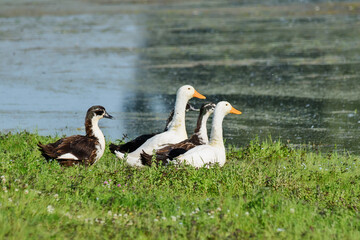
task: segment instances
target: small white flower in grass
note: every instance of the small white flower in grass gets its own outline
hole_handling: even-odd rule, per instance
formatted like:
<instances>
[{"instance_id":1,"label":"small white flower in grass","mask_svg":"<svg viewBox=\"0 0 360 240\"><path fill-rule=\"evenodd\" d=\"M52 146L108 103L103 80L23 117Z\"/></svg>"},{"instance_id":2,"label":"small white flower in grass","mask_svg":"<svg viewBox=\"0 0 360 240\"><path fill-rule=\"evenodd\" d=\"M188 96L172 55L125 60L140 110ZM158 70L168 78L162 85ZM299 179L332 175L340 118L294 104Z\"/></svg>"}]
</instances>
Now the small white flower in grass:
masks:
<instances>
[{"instance_id":1,"label":"small white flower in grass","mask_svg":"<svg viewBox=\"0 0 360 240\"><path fill-rule=\"evenodd\" d=\"M155 218L154 221L154 222L158 222L159 220Z\"/></svg>"},{"instance_id":2,"label":"small white flower in grass","mask_svg":"<svg viewBox=\"0 0 360 240\"><path fill-rule=\"evenodd\" d=\"M219 207L215 210L220 211L221 211L221 208Z\"/></svg>"},{"instance_id":3,"label":"small white flower in grass","mask_svg":"<svg viewBox=\"0 0 360 240\"><path fill-rule=\"evenodd\" d=\"M6 181L6 179L4 175L2 175L1 178L3 183L7 182Z\"/></svg>"},{"instance_id":4,"label":"small white flower in grass","mask_svg":"<svg viewBox=\"0 0 360 240\"><path fill-rule=\"evenodd\" d=\"M227 213L231 212L229 211L231 210L227 209Z\"/></svg>"},{"instance_id":5,"label":"small white flower in grass","mask_svg":"<svg viewBox=\"0 0 360 240\"><path fill-rule=\"evenodd\" d=\"M201 209L197 208L196 207L195 212L199 212L200 210Z\"/></svg>"},{"instance_id":6,"label":"small white flower in grass","mask_svg":"<svg viewBox=\"0 0 360 240\"><path fill-rule=\"evenodd\" d=\"M28 190L24 190L24 193L27 194L30 192Z\"/></svg>"},{"instance_id":7,"label":"small white flower in grass","mask_svg":"<svg viewBox=\"0 0 360 240\"><path fill-rule=\"evenodd\" d=\"M128 214L126 214L122 215L126 218L128 217Z\"/></svg>"},{"instance_id":8,"label":"small white flower in grass","mask_svg":"<svg viewBox=\"0 0 360 240\"><path fill-rule=\"evenodd\" d=\"M112 216L112 211L109 210L107 214L108 216Z\"/></svg>"},{"instance_id":9,"label":"small white flower in grass","mask_svg":"<svg viewBox=\"0 0 360 240\"><path fill-rule=\"evenodd\" d=\"M181 222L178 223L181 225L183 225L183 223Z\"/></svg>"},{"instance_id":10,"label":"small white flower in grass","mask_svg":"<svg viewBox=\"0 0 360 240\"><path fill-rule=\"evenodd\" d=\"M113 216L114 219L118 219L118 215L115 213Z\"/></svg>"},{"instance_id":11,"label":"small white flower in grass","mask_svg":"<svg viewBox=\"0 0 360 240\"><path fill-rule=\"evenodd\" d=\"M245 212L245 215L248 216L249 216L249 212Z\"/></svg>"},{"instance_id":12,"label":"small white flower in grass","mask_svg":"<svg viewBox=\"0 0 360 240\"><path fill-rule=\"evenodd\" d=\"M206 197L206 201L209 201L211 199L207 198Z\"/></svg>"},{"instance_id":13,"label":"small white flower in grass","mask_svg":"<svg viewBox=\"0 0 360 240\"><path fill-rule=\"evenodd\" d=\"M8 198L8 201L11 202L13 201L12 198Z\"/></svg>"},{"instance_id":14,"label":"small white flower in grass","mask_svg":"<svg viewBox=\"0 0 360 240\"><path fill-rule=\"evenodd\" d=\"M236 214L234 215L237 217L240 215Z\"/></svg>"},{"instance_id":15,"label":"small white flower in grass","mask_svg":"<svg viewBox=\"0 0 360 240\"><path fill-rule=\"evenodd\" d=\"M290 213L295 213L295 209L294 208L290 208Z\"/></svg>"},{"instance_id":16,"label":"small white flower in grass","mask_svg":"<svg viewBox=\"0 0 360 240\"><path fill-rule=\"evenodd\" d=\"M167 218L166 217L162 217L162 220L166 220Z\"/></svg>"},{"instance_id":17,"label":"small white flower in grass","mask_svg":"<svg viewBox=\"0 0 360 240\"><path fill-rule=\"evenodd\" d=\"M213 214L212 216L211 214L210 218L214 218Z\"/></svg>"},{"instance_id":18,"label":"small white flower in grass","mask_svg":"<svg viewBox=\"0 0 360 240\"><path fill-rule=\"evenodd\" d=\"M286 230L282 228L277 228L277 232L282 232Z\"/></svg>"},{"instance_id":19,"label":"small white flower in grass","mask_svg":"<svg viewBox=\"0 0 360 240\"><path fill-rule=\"evenodd\" d=\"M1 189L5 192L8 192L6 187L4 187Z\"/></svg>"},{"instance_id":20,"label":"small white flower in grass","mask_svg":"<svg viewBox=\"0 0 360 240\"><path fill-rule=\"evenodd\" d=\"M25 183L24 188L27 188L28 186L28 184L26 184Z\"/></svg>"},{"instance_id":21,"label":"small white flower in grass","mask_svg":"<svg viewBox=\"0 0 360 240\"><path fill-rule=\"evenodd\" d=\"M176 221L178 219L174 216L171 216L172 221Z\"/></svg>"},{"instance_id":22,"label":"small white flower in grass","mask_svg":"<svg viewBox=\"0 0 360 240\"><path fill-rule=\"evenodd\" d=\"M262 212L263 214L267 214L265 213L268 211L264 210Z\"/></svg>"},{"instance_id":23,"label":"small white flower in grass","mask_svg":"<svg viewBox=\"0 0 360 240\"><path fill-rule=\"evenodd\" d=\"M15 191L18 192L20 190L16 188Z\"/></svg>"},{"instance_id":24,"label":"small white flower in grass","mask_svg":"<svg viewBox=\"0 0 360 240\"><path fill-rule=\"evenodd\" d=\"M55 209L54 208L53 206L49 205L48 204L47 209L48 213L53 213Z\"/></svg>"},{"instance_id":25,"label":"small white flower in grass","mask_svg":"<svg viewBox=\"0 0 360 240\"><path fill-rule=\"evenodd\" d=\"M319 167L319 170L322 170L322 167Z\"/></svg>"},{"instance_id":26,"label":"small white flower in grass","mask_svg":"<svg viewBox=\"0 0 360 240\"><path fill-rule=\"evenodd\" d=\"M54 194L54 198L57 199L58 199L59 195L58 194Z\"/></svg>"}]
</instances>

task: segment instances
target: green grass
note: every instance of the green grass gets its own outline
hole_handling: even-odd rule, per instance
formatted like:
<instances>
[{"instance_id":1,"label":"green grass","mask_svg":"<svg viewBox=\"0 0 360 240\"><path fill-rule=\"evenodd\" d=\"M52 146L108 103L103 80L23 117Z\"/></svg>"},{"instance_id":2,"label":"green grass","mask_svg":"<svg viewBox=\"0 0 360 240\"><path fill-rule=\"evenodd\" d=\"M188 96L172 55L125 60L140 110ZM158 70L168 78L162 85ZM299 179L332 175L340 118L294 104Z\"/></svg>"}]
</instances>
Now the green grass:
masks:
<instances>
[{"instance_id":1,"label":"green grass","mask_svg":"<svg viewBox=\"0 0 360 240\"><path fill-rule=\"evenodd\" d=\"M180 239L226 239L360 239L360 157L337 153L325 154L317 153L302 149L293 149L287 145L269 140L261 143L254 141L249 146L238 149L230 146L227 155L228 160L223 168L197 169L187 166L156 167L140 169L128 167L107 150L101 160L93 166L88 168L82 167L62 168L56 162L48 163L42 158L36 146L38 140L47 143L56 139L25 132L15 134L0 134L0 145L0 239L108 239L112 238L165 239L175 238Z\"/></svg>"}]
</instances>

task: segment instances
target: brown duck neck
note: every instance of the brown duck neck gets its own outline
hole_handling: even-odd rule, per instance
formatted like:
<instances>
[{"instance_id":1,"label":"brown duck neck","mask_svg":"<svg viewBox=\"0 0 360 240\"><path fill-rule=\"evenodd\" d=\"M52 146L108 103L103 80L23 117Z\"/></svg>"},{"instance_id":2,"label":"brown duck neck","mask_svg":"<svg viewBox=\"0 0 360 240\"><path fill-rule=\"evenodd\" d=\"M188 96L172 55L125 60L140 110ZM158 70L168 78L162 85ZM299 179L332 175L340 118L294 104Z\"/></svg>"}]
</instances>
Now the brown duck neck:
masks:
<instances>
[{"instance_id":1,"label":"brown duck neck","mask_svg":"<svg viewBox=\"0 0 360 240\"><path fill-rule=\"evenodd\" d=\"M87 118L85 121L85 125L86 135L88 137L95 137L93 130L93 124L92 120Z\"/></svg>"}]
</instances>

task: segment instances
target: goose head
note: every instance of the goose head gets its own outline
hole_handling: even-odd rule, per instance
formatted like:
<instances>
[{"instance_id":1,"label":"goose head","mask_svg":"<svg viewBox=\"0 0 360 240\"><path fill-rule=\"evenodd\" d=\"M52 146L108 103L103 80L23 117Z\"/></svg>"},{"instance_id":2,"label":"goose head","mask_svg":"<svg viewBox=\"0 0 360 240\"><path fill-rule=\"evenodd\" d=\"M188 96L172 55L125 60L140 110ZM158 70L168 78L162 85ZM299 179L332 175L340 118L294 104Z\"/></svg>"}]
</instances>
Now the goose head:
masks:
<instances>
[{"instance_id":1,"label":"goose head","mask_svg":"<svg viewBox=\"0 0 360 240\"><path fill-rule=\"evenodd\" d=\"M180 87L177 92L177 96L181 96L185 98L187 100L189 100L194 97L196 98L203 99L207 98L195 90L195 88L189 85L185 85L181 87Z\"/></svg>"},{"instance_id":2,"label":"goose head","mask_svg":"<svg viewBox=\"0 0 360 240\"><path fill-rule=\"evenodd\" d=\"M211 103L206 103L201 106L199 116L197 121L197 125L194 132L197 135L201 135L202 140L206 143L208 142L207 132L206 123L210 115L213 113L216 106L216 104L209 102Z\"/></svg>"},{"instance_id":3,"label":"goose head","mask_svg":"<svg viewBox=\"0 0 360 240\"><path fill-rule=\"evenodd\" d=\"M229 102L225 101L223 101L219 102L216 106L215 111L218 112L218 111L222 113L223 113L224 116L230 113L233 114L242 114L242 112L234 108Z\"/></svg>"},{"instance_id":4,"label":"goose head","mask_svg":"<svg viewBox=\"0 0 360 240\"><path fill-rule=\"evenodd\" d=\"M86 115L86 120L99 120L103 118L107 118L112 119L113 117L109 114L107 112L103 106L97 105L89 108Z\"/></svg>"}]
</instances>

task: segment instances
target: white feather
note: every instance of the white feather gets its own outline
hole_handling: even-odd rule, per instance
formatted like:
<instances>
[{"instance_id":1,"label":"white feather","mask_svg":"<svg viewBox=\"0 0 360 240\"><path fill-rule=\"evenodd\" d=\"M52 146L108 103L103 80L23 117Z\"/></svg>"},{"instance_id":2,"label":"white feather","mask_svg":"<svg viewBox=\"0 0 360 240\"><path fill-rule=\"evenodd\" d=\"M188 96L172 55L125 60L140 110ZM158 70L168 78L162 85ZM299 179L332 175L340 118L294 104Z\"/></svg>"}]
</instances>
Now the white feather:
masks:
<instances>
[{"instance_id":1,"label":"white feather","mask_svg":"<svg viewBox=\"0 0 360 240\"><path fill-rule=\"evenodd\" d=\"M125 154L118 151L115 151L115 155L119 158L124 158L124 156Z\"/></svg>"},{"instance_id":2,"label":"white feather","mask_svg":"<svg viewBox=\"0 0 360 240\"><path fill-rule=\"evenodd\" d=\"M65 153L67 154L64 154L58 157L57 159L68 159L75 160L79 160L77 157L70 153Z\"/></svg>"},{"instance_id":3,"label":"white feather","mask_svg":"<svg viewBox=\"0 0 360 240\"><path fill-rule=\"evenodd\" d=\"M105 138L103 134L98 125L99 119L103 117L101 116L97 117L93 117L92 120L92 131L94 135L98 140L100 144L98 145L96 145L96 155L94 163L101 158L104 152L105 148Z\"/></svg>"}]
</instances>

